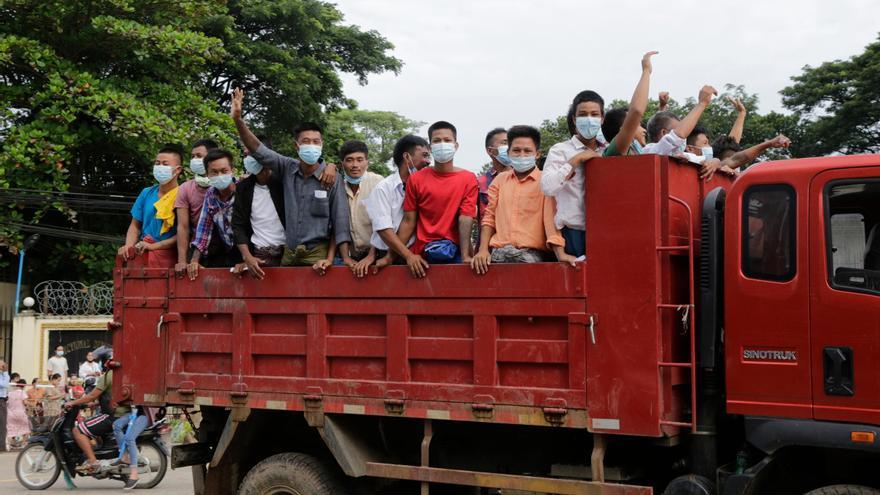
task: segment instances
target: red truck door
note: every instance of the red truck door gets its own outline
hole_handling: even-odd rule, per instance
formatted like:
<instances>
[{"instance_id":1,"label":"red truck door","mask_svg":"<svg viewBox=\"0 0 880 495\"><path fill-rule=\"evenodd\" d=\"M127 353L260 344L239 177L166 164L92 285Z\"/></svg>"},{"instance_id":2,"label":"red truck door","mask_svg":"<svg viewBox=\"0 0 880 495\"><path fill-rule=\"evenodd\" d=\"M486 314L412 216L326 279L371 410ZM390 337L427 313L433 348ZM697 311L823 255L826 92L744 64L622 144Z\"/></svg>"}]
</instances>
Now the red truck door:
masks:
<instances>
[{"instance_id":1,"label":"red truck door","mask_svg":"<svg viewBox=\"0 0 880 495\"><path fill-rule=\"evenodd\" d=\"M811 354L813 377L814 417L818 419L862 423L880 424L880 374L877 369L880 358L880 167L856 167L826 171L817 175L810 185L811 300L810 305L812 335Z\"/></svg>"}]
</instances>

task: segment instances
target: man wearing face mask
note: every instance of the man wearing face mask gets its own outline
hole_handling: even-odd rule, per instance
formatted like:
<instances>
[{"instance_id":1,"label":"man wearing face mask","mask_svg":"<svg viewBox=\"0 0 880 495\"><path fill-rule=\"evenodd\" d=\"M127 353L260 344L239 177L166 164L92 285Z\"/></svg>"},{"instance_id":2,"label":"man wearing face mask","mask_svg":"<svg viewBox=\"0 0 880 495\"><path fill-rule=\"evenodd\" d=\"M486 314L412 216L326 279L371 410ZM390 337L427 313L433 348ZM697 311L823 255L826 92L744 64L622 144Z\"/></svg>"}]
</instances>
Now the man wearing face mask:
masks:
<instances>
[{"instance_id":1,"label":"man wearing face mask","mask_svg":"<svg viewBox=\"0 0 880 495\"><path fill-rule=\"evenodd\" d=\"M197 278L199 269L205 267L233 267L242 260L239 251L235 246L232 225L232 217L235 195L233 156L228 150L214 149L209 152L205 159L207 174L211 184L207 192L199 219L195 229L192 245L195 249L187 269L190 280Z\"/></svg>"},{"instance_id":2,"label":"man wearing face mask","mask_svg":"<svg viewBox=\"0 0 880 495\"><path fill-rule=\"evenodd\" d=\"M488 191L495 177L500 173L510 170L510 160L508 156L508 139L506 129L498 127L492 130L487 134L485 142L486 151L491 160L491 165L488 171L478 177L479 196L478 209L478 222L481 222L485 209L488 205Z\"/></svg>"},{"instance_id":3,"label":"man wearing face mask","mask_svg":"<svg viewBox=\"0 0 880 495\"><path fill-rule=\"evenodd\" d=\"M233 95L230 114L236 126L242 141L253 157L282 181L285 206L285 232L286 246L282 261L282 266L310 266L322 275L333 263L333 253L329 250L333 243L347 266L354 266L355 262L350 258L348 245L351 241L349 210L342 177L335 174L335 165L319 161L322 151L323 140L321 129L317 124L309 123L302 124L293 131L299 159L284 156L268 148L251 131L243 120L242 109L244 94L240 89L236 89Z\"/></svg>"},{"instance_id":4,"label":"man wearing face mask","mask_svg":"<svg viewBox=\"0 0 880 495\"><path fill-rule=\"evenodd\" d=\"M405 191L404 216L399 228L398 237L402 244L407 242L415 231L416 239L412 249L401 250L396 253L405 258L413 276L420 278L425 276L430 263L470 263L472 256L471 232L477 212L478 191L476 177L472 172L455 167L454 156L458 148L456 128L449 122L439 121L429 126L428 133L435 165L409 178Z\"/></svg>"},{"instance_id":5,"label":"man wearing face mask","mask_svg":"<svg viewBox=\"0 0 880 495\"><path fill-rule=\"evenodd\" d=\"M177 215L177 262L175 266L175 271L178 276L182 276L186 270L186 266L191 256L190 242L193 228L198 220L207 190L211 184L206 175L206 171L204 163L204 158L210 150L218 148L217 142L209 139L202 139L193 144L191 151L191 159L188 167L193 174L193 178L186 181L180 186L174 204L174 208Z\"/></svg>"},{"instance_id":6,"label":"man wearing face mask","mask_svg":"<svg viewBox=\"0 0 880 495\"><path fill-rule=\"evenodd\" d=\"M647 135L649 143L644 149L645 154L671 155L685 152L686 139L697 125L702 114L709 105L714 95L717 95L717 90L711 86L705 84L700 90L697 103L684 119L679 120L677 116L671 112L665 111L656 113L648 122L647 129Z\"/></svg>"},{"instance_id":7,"label":"man wearing face mask","mask_svg":"<svg viewBox=\"0 0 880 495\"><path fill-rule=\"evenodd\" d=\"M555 217L556 226L560 229L565 240L565 251L576 257L584 256L585 252L584 172L583 167L586 162L602 154L604 147L598 139L604 114L604 100L596 92L588 90L576 95L569 108L567 116L568 129L573 138L553 145L549 150L541 178L541 188L545 195L556 198L557 210Z\"/></svg>"},{"instance_id":8,"label":"man wearing face mask","mask_svg":"<svg viewBox=\"0 0 880 495\"><path fill-rule=\"evenodd\" d=\"M65 355L64 347L62 345L58 345L55 349L54 353L47 361L46 367L47 373L47 377L51 378L53 375L57 374L61 376L63 380L63 384L67 382L69 367L68 361Z\"/></svg>"},{"instance_id":9,"label":"man wearing face mask","mask_svg":"<svg viewBox=\"0 0 880 495\"><path fill-rule=\"evenodd\" d=\"M348 202L350 215L351 242L349 252L350 258L356 262L351 268L356 277L362 277L366 275L368 267L375 261L375 250L370 243L372 232L372 224L366 209L365 201L372 193L377 185L384 177L368 170L369 165L367 144L361 141L353 140L344 143L339 150L339 156L342 162L344 173L345 190ZM337 253L335 263L341 264L341 253Z\"/></svg>"},{"instance_id":10,"label":"man wearing face mask","mask_svg":"<svg viewBox=\"0 0 880 495\"><path fill-rule=\"evenodd\" d=\"M254 278L261 279L266 275L261 267L276 267L280 265L285 243L284 216L284 201L282 185L269 168L264 167L253 157L249 155L244 158L244 168L250 175L235 185L236 200L233 207L232 226L236 244L244 262L236 266L236 274L246 271Z\"/></svg>"},{"instance_id":11,"label":"man wearing face mask","mask_svg":"<svg viewBox=\"0 0 880 495\"><path fill-rule=\"evenodd\" d=\"M409 248L414 241L412 236L404 243L396 236L404 215L403 208L406 185L410 177L417 172L429 166L431 162L430 145L421 136L407 135L396 142L392 157L397 171L380 181L366 201L367 212L370 218L373 230L370 241L375 250L377 259L374 266L376 271L393 263L395 259L395 252L401 253L404 258L411 254Z\"/></svg>"},{"instance_id":12,"label":"man wearing face mask","mask_svg":"<svg viewBox=\"0 0 880 495\"><path fill-rule=\"evenodd\" d=\"M518 125L510 128L507 133L512 171L500 173L489 188L489 202L481 228L481 242L479 250L471 262L471 267L479 274L486 274L491 263L532 263L544 261L553 251L559 261L574 264L576 258L565 253L564 246L565 242L555 224L554 216L556 203L552 197L545 196L541 190L541 171L536 168L536 161L540 154L540 133L535 127Z\"/></svg>"},{"instance_id":13,"label":"man wearing face mask","mask_svg":"<svg viewBox=\"0 0 880 495\"><path fill-rule=\"evenodd\" d=\"M176 217L173 205L178 192L178 177L182 171L181 165L183 152L179 145L167 145L159 151L154 161L153 176L157 183L142 190L131 210L132 219L127 231L125 245L118 250L118 254L127 260L147 252L147 266L157 268L173 268L176 260Z\"/></svg>"}]
</instances>

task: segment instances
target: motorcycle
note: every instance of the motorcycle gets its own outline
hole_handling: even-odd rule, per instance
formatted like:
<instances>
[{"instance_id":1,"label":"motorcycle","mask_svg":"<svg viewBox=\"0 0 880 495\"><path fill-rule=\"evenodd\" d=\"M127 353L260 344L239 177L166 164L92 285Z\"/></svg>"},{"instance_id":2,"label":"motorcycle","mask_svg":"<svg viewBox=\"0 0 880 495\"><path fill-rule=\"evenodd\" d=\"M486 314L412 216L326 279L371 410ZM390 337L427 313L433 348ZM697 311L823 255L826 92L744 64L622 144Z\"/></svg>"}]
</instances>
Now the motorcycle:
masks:
<instances>
[{"instance_id":1,"label":"motorcycle","mask_svg":"<svg viewBox=\"0 0 880 495\"><path fill-rule=\"evenodd\" d=\"M76 444L72 435L80 408L76 406L64 411L47 430L33 432L25 449L20 452L16 460L16 476L21 485L30 490L44 490L53 485L63 471L67 480L72 480L77 476L88 476L97 479L111 479L125 482L131 469L128 465L111 465L119 456L119 450L114 434L111 432L97 439L98 444L92 448L101 466L97 470L90 472L82 472L75 469L86 461L85 455ZM164 414L137 437L139 483L137 488L148 489L157 486L165 476L168 465L168 453L161 436L161 430L166 422Z\"/></svg>"}]
</instances>

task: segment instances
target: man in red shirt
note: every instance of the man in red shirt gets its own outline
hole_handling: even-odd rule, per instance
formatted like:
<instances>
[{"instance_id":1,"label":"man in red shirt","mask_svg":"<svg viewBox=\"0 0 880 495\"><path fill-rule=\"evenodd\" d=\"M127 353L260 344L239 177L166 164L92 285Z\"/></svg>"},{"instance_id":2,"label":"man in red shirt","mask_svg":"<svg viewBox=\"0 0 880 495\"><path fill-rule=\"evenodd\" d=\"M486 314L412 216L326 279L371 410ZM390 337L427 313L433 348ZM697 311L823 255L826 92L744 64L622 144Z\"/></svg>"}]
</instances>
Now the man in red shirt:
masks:
<instances>
[{"instance_id":1,"label":"man in red shirt","mask_svg":"<svg viewBox=\"0 0 880 495\"><path fill-rule=\"evenodd\" d=\"M403 209L405 214L398 230L398 235L404 247L415 230L416 238L411 250L405 248L398 253L407 263L413 276L420 278L425 276L430 263L469 263L472 258L471 231L477 212L478 189L476 176L472 172L455 167L454 154L458 148L456 128L448 122L439 121L429 126L428 135L435 164L414 174L407 181Z\"/></svg>"}]
</instances>

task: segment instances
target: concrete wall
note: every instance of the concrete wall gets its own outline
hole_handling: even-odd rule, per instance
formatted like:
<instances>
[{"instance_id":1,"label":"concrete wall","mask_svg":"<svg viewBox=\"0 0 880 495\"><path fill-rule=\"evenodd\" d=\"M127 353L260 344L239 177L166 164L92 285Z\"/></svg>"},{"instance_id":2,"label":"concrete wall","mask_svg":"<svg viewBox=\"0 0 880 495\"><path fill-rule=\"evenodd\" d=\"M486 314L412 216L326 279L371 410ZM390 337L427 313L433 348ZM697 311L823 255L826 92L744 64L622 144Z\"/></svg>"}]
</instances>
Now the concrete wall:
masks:
<instances>
[{"instance_id":1,"label":"concrete wall","mask_svg":"<svg viewBox=\"0 0 880 495\"><path fill-rule=\"evenodd\" d=\"M67 332L93 332L97 335L104 335L107 329L107 323L112 320L111 316L49 316L38 314L32 311L22 311L13 321L13 345L11 371L17 372L28 381L35 377L46 378L46 362L53 345L49 340L50 332L56 331ZM76 373L75 365L70 363L71 372Z\"/></svg>"}]
</instances>

